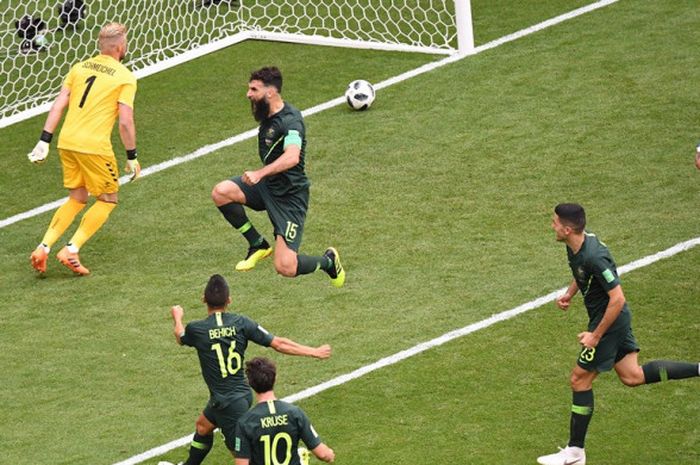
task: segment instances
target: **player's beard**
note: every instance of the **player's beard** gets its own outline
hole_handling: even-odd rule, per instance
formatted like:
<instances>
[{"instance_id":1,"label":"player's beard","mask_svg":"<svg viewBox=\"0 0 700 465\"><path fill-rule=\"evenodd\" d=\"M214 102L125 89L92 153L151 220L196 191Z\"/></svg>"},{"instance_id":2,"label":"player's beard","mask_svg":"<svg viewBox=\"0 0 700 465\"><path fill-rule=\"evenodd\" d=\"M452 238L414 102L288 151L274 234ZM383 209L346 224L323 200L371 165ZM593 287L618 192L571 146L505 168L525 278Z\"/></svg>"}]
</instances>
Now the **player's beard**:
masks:
<instances>
[{"instance_id":1,"label":"player's beard","mask_svg":"<svg viewBox=\"0 0 700 465\"><path fill-rule=\"evenodd\" d=\"M255 121L260 122L267 118L269 114L270 106L269 101L264 97L257 101L251 99L251 111L254 117Z\"/></svg>"}]
</instances>

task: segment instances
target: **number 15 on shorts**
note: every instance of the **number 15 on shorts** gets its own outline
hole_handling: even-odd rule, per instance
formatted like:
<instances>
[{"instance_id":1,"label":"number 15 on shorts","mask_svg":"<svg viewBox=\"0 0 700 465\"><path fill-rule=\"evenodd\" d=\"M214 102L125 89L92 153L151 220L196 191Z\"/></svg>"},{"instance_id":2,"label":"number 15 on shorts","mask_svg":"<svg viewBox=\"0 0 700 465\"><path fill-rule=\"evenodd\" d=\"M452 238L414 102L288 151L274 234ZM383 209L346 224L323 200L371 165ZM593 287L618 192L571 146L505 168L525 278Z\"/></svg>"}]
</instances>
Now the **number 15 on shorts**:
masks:
<instances>
[{"instance_id":1,"label":"number 15 on shorts","mask_svg":"<svg viewBox=\"0 0 700 465\"><path fill-rule=\"evenodd\" d=\"M287 223L285 233L285 238L289 241L293 241L295 238L297 234L297 230L298 226L297 224L290 221L287 221Z\"/></svg>"}]
</instances>

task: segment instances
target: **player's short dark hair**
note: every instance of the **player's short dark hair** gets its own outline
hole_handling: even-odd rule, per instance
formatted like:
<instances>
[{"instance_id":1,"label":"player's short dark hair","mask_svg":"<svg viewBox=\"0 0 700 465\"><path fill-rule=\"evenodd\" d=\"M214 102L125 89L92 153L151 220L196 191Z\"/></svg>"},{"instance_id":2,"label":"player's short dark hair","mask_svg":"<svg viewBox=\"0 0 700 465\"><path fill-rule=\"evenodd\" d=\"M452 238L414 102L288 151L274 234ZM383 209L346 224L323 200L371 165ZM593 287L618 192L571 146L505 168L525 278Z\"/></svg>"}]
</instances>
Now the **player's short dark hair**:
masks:
<instances>
[{"instance_id":1,"label":"player's short dark hair","mask_svg":"<svg viewBox=\"0 0 700 465\"><path fill-rule=\"evenodd\" d=\"M282 92L282 88L283 80L281 72L277 67L271 66L273 67L264 67L255 71L251 72L249 82L255 80L259 80L266 86L274 86L280 94Z\"/></svg>"},{"instance_id":2,"label":"player's short dark hair","mask_svg":"<svg viewBox=\"0 0 700 465\"><path fill-rule=\"evenodd\" d=\"M580 205L575 203L560 203L555 208L555 214L558 216L561 223L572 228L575 232L580 233L584 230L586 223L586 217L584 208Z\"/></svg>"},{"instance_id":3,"label":"player's short dark hair","mask_svg":"<svg viewBox=\"0 0 700 465\"><path fill-rule=\"evenodd\" d=\"M257 393L263 393L273 390L276 377L276 366L272 360L262 357L256 357L246 362L246 367L245 371L250 387Z\"/></svg>"},{"instance_id":4,"label":"player's short dark hair","mask_svg":"<svg viewBox=\"0 0 700 465\"><path fill-rule=\"evenodd\" d=\"M207 305L211 308L222 308L227 305L229 297L229 288L225 279L220 274L215 274L210 277L204 292L204 299Z\"/></svg>"}]
</instances>

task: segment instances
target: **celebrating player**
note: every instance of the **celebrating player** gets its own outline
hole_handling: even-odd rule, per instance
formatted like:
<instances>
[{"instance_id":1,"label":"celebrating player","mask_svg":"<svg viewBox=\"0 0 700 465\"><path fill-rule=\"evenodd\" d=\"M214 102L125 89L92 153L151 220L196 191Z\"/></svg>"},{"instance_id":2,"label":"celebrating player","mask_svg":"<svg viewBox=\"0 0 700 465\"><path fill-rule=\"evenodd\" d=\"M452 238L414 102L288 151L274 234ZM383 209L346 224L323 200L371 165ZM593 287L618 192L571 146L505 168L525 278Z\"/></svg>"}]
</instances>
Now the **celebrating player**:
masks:
<instances>
[{"instance_id":1,"label":"celebrating player","mask_svg":"<svg viewBox=\"0 0 700 465\"><path fill-rule=\"evenodd\" d=\"M256 394L258 404L240 418L236 428L236 437L235 461L236 465L268 465L272 457L272 463L295 465L301 465L300 457L296 453L300 438L316 457L325 462L333 462L335 458L334 451L322 442L305 413L297 406L277 399L273 390L276 378L276 367L272 361L259 356L246 363L246 374L250 385Z\"/></svg>"},{"instance_id":2,"label":"celebrating player","mask_svg":"<svg viewBox=\"0 0 700 465\"><path fill-rule=\"evenodd\" d=\"M570 427L570 437L567 447L556 453L540 457L536 460L543 465L584 465L586 461L584 446L585 437L594 407L592 384L598 374L614 368L621 381L631 387L674 379L700 376L700 364L669 361L651 361L642 366L638 364L639 349L631 328L631 313L626 303L614 261L606 245L594 235L584 231L586 220L584 209L580 205L563 203L556 206L552 223L556 240L566 244L569 264L574 278L565 293L556 300L557 307L567 311L574 296L580 289L589 317L588 329L578 335L581 351L571 375L571 385L573 393Z\"/></svg>"},{"instance_id":3,"label":"celebrating player","mask_svg":"<svg viewBox=\"0 0 700 465\"><path fill-rule=\"evenodd\" d=\"M99 34L99 55L73 66L65 79L63 86L48 115L39 141L28 157L31 162L39 164L46 160L53 133L68 106L68 112L59 137L58 146L63 172L63 184L69 191L69 199L56 211L41 242L30 256L32 266L41 273L46 272L48 255L52 246L72 223L77 215L86 205L89 193L97 199L93 206L85 213L76 232L65 247L56 255L59 261L74 272L83 275L89 274L89 270L81 264L78 253L81 247L102 227L117 204L119 187L118 180L118 165L111 145L111 132L118 115L119 132L127 154L126 171L133 173L132 180L139 176L140 170L136 149L136 132L133 114L134 100L137 86L135 76L121 63L127 52L127 29L123 24L109 23L102 28Z\"/></svg>"},{"instance_id":4,"label":"celebrating player","mask_svg":"<svg viewBox=\"0 0 700 465\"><path fill-rule=\"evenodd\" d=\"M215 274L209 280L204 292L203 300L207 306L207 318L191 322L185 327L182 322L184 311L179 305L172 307L171 312L174 323L174 334L178 344L190 346L196 348L200 363L202 375L210 391L210 398L205 408L196 421L196 429L185 465L200 465L212 447L214 438L213 431L217 426L224 435L227 448L233 452L235 425L240 416L248 410L252 403L252 396L242 370L245 353L249 341L267 347L272 347L275 351L285 354L325 359L331 356L331 347L327 344L315 348L302 345L286 338L274 336L246 316L225 311L231 302L228 285L223 277Z\"/></svg>"},{"instance_id":5,"label":"celebrating player","mask_svg":"<svg viewBox=\"0 0 700 465\"><path fill-rule=\"evenodd\" d=\"M262 259L272 254L273 248L253 226L245 213L244 205L257 211L266 210L272 224L275 238L274 267L279 274L289 277L312 273L320 268L330 276L332 286L342 287L346 278L337 249L329 247L322 256L299 255L298 251L301 243L309 198L309 181L304 170L306 141L304 122L300 112L281 98L282 74L276 67L265 67L252 73L249 80L247 97L250 101L254 117L259 123L258 139L259 155L264 167L220 182L213 188L212 199L227 221L243 235L250 245L246 258L235 265L237 271L249 271Z\"/></svg>"}]
</instances>

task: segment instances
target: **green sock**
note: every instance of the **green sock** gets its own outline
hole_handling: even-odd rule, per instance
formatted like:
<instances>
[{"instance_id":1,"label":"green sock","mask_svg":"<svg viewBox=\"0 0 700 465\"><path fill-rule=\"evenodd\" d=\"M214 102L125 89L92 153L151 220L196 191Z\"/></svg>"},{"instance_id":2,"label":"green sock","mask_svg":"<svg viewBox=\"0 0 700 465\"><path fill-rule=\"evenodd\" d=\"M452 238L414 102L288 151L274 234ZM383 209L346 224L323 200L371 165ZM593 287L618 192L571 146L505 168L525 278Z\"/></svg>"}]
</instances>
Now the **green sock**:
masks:
<instances>
[{"instance_id":1,"label":"green sock","mask_svg":"<svg viewBox=\"0 0 700 465\"><path fill-rule=\"evenodd\" d=\"M588 427L593 413L594 402L593 389L580 392L573 392L573 401L571 410L570 433L570 439L568 445L571 446L583 448Z\"/></svg>"},{"instance_id":2,"label":"green sock","mask_svg":"<svg viewBox=\"0 0 700 465\"><path fill-rule=\"evenodd\" d=\"M202 436L195 432L189 451L189 456L184 465L200 465L212 447L214 438L213 434Z\"/></svg>"},{"instance_id":3,"label":"green sock","mask_svg":"<svg viewBox=\"0 0 700 465\"><path fill-rule=\"evenodd\" d=\"M325 271L331 269L333 264L328 257L322 256L315 256L297 255L297 265L296 276L313 273L320 268Z\"/></svg>"},{"instance_id":4,"label":"green sock","mask_svg":"<svg viewBox=\"0 0 700 465\"><path fill-rule=\"evenodd\" d=\"M650 384L662 381L666 381L672 379L681 379L700 376L698 364L694 363L679 362L662 360L656 360L648 363L642 366L645 379L645 384Z\"/></svg>"},{"instance_id":5,"label":"green sock","mask_svg":"<svg viewBox=\"0 0 700 465\"><path fill-rule=\"evenodd\" d=\"M255 247L261 245L264 240L262 236L257 231L250 222L242 205L235 203L231 203L217 207L225 218L225 219L245 237L251 247Z\"/></svg>"}]
</instances>

